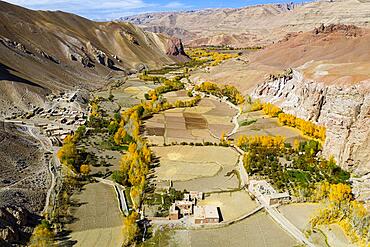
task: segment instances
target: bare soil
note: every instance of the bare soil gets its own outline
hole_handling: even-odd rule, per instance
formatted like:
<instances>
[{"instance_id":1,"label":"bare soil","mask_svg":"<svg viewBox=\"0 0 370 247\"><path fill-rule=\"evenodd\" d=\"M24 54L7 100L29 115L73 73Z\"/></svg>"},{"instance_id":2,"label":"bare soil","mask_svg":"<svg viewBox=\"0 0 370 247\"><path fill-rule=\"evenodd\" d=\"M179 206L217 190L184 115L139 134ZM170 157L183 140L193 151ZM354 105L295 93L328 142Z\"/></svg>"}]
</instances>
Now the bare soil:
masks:
<instances>
[{"instance_id":1,"label":"bare soil","mask_svg":"<svg viewBox=\"0 0 370 247\"><path fill-rule=\"evenodd\" d=\"M230 172L237 169L238 154L230 148L211 146L200 146L196 147L188 146L171 146L167 147L153 147L152 149L155 154L160 160L160 166L156 170L156 179L158 182L171 180L175 189L182 190L191 190L207 192L234 190L239 188L239 180L235 174L227 175Z\"/></svg>"},{"instance_id":2,"label":"bare soil","mask_svg":"<svg viewBox=\"0 0 370 247\"><path fill-rule=\"evenodd\" d=\"M228 221L237 219L242 216L250 212L256 208L258 204L254 201L251 198L247 192L243 190L240 191L232 192L214 193L208 196L197 204L202 205L211 205L219 207L221 212L223 221Z\"/></svg>"},{"instance_id":3,"label":"bare soil","mask_svg":"<svg viewBox=\"0 0 370 247\"><path fill-rule=\"evenodd\" d=\"M249 247L291 247L299 245L294 238L293 238L287 233L264 212L260 212L242 221L226 227L215 229L204 230L176 231L172 241L175 243L179 240L184 243L188 242L190 246L201 247L205 246L220 247L244 246Z\"/></svg>"},{"instance_id":4,"label":"bare soil","mask_svg":"<svg viewBox=\"0 0 370 247\"><path fill-rule=\"evenodd\" d=\"M33 213L40 213L43 209L47 191L50 185L50 176L48 172L48 164L44 158L43 151L40 146L39 142L31 137L25 132L14 125L0 122L0 155L2 158L0 162L0 207L10 205L24 207Z\"/></svg>"},{"instance_id":5,"label":"bare soil","mask_svg":"<svg viewBox=\"0 0 370 247\"><path fill-rule=\"evenodd\" d=\"M79 206L72 208L72 212L75 218L76 218L73 224L68 225L68 229L72 231L71 236L73 241L77 241L76 246L95 246L97 247L102 246L113 247L120 246L123 241L122 230L122 224L123 218L119 210L118 203L113 187L101 183L87 184L81 193L72 196L72 200Z\"/></svg>"}]
</instances>

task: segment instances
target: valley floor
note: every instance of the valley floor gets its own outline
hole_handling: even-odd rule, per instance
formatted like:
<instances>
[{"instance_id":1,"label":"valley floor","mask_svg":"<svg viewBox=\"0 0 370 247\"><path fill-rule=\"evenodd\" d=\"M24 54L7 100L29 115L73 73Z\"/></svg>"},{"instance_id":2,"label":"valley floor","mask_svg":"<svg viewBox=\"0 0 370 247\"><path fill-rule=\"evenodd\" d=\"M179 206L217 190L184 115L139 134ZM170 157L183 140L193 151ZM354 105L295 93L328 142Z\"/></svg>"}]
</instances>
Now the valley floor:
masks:
<instances>
[{"instance_id":1,"label":"valley floor","mask_svg":"<svg viewBox=\"0 0 370 247\"><path fill-rule=\"evenodd\" d=\"M244 186L248 181L248 176L241 173L245 172L242 160L243 152L232 145L219 146L221 135L229 135L231 139L235 139L241 135L266 136L284 136L291 145L296 140L308 140L295 129L279 125L276 119L269 118L261 112L253 112L245 113L223 100L203 94L199 103L196 107L177 108L161 112L145 120L143 126L143 134L152 145L151 149L158 161L149 182L154 185L154 196L160 195L170 186L178 191L200 191L205 193L205 198L199 202L199 206L212 205L218 207L221 213L221 223L209 226L196 226L191 216L178 221L168 221L167 216L157 218L158 209L163 203L155 205L144 205L145 215L153 218L152 237L142 244L145 246L241 246L282 247L299 245L302 239L296 235L292 236L290 229L270 215L269 210L257 199L252 199ZM76 246L104 246L111 247L119 246L123 241L122 223L124 215L133 206L127 189L113 182L112 172L120 170L119 161L128 148L123 146L117 149L110 144L108 135L102 131L86 135L78 146L91 156L91 178L98 178L106 183L89 181L79 192L74 192L70 200L69 214L73 219L65 226L69 235L61 241ZM145 99L144 94L157 86L131 77L123 86L109 91L94 92L95 96L99 96L104 99L99 106L101 111L109 117L134 105ZM308 225L309 220L318 205L308 204L292 204L279 207L276 213L291 223L303 237ZM311 235L309 241L318 246L345 246L348 242L341 231L336 225ZM187 101L186 90L164 94L171 102L179 97Z\"/></svg>"}]
</instances>

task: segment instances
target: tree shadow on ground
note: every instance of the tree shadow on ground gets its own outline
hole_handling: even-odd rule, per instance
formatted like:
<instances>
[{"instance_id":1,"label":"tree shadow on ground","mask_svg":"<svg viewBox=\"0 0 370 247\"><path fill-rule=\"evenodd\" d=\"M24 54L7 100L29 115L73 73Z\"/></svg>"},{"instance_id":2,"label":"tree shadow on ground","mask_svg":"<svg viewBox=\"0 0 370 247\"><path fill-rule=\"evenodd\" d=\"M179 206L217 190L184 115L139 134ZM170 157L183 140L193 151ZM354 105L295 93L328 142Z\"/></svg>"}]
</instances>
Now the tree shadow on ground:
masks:
<instances>
[{"instance_id":1,"label":"tree shadow on ground","mask_svg":"<svg viewBox=\"0 0 370 247\"><path fill-rule=\"evenodd\" d=\"M72 240L70 234L73 232L69 230L63 230L59 235L56 240L58 241L58 246L65 247L69 247L73 246L78 243L77 242L76 240Z\"/></svg>"}]
</instances>

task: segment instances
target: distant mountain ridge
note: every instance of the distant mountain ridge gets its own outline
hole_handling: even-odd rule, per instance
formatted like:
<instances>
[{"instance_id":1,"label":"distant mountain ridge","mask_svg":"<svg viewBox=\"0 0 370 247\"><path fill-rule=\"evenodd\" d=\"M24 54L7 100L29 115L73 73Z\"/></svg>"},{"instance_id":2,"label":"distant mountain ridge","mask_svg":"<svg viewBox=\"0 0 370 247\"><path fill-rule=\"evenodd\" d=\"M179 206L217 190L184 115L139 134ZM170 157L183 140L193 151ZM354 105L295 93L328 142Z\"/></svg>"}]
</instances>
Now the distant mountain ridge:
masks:
<instances>
[{"instance_id":1,"label":"distant mountain ridge","mask_svg":"<svg viewBox=\"0 0 370 247\"><path fill-rule=\"evenodd\" d=\"M288 4L274 4L258 5L240 8L214 9L209 9L193 11L157 13L144 14L122 18L119 20L136 24L147 30L163 33L173 34L183 39L186 45L190 46L213 45L230 45L236 47L243 47L259 45L267 45L277 41L284 37L288 32L308 31L322 24L351 24L362 27L370 27L370 2L358 0L323 0L299 4L290 3Z\"/></svg>"}]
</instances>

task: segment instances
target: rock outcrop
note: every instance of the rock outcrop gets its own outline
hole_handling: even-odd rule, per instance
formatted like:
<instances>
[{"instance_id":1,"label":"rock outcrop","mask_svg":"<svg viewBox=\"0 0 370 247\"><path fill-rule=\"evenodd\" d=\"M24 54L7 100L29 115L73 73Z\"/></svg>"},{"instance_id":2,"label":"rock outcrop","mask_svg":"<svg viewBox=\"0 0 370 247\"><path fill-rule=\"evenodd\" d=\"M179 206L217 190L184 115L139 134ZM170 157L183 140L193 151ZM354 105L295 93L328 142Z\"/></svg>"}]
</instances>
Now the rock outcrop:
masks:
<instances>
[{"instance_id":1,"label":"rock outcrop","mask_svg":"<svg viewBox=\"0 0 370 247\"><path fill-rule=\"evenodd\" d=\"M272 81L268 81L258 86L254 91L252 96L278 105L286 112L327 127L327 136L324 148L324 155L328 156L333 155L337 161L342 167L359 175L363 175L370 172L370 81L365 81L352 85L343 86L333 85L329 85L311 80L306 80L299 71L293 71L293 77L283 77Z\"/></svg>"},{"instance_id":2,"label":"rock outcrop","mask_svg":"<svg viewBox=\"0 0 370 247\"><path fill-rule=\"evenodd\" d=\"M166 53L167 55L174 56L182 56L187 57L187 55L185 52L184 47L181 40L178 38L174 37L168 40L168 47Z\"/></svg>"},{"instance_id":3,"label":"rock outcrop","mask_svg":"<svg viewBox=\"0 0 370 247\"><path fill-rule=\"evenodd\" d=\"M317 35L320 34L326 34L336 32L341 32L345 33L345 36L350 37L355 37L361 34L361 29L354 25L335 24L331 24L326 26L323 24L322 23L320 27L315 27L313 32Z\"/></svg>"},{"instance_id":4,"label":"rock outcrop","mask_svg":"<svg viewBox=\"0 0 370 247\"><path fill-rule=\"evenodd\" d=\"M88 42L87 45L87 49L89 52L94 57L96 62L111 69L114 69L114 65L115 65L114 61L104 52L103 51L98 49L91 44L91 42ZM86 55L85 57L87 57Z\"/></svg>"},{"instance_id":5,"label":"rock outcrop","mask_svg":"<svg viewBox=\"0 0 370 247\"><path fill-rule=\"evenodd\" d=\"M9 48L17 49L17 50L22 52L25 53L31 54L25 47L24 45L15 41L13 41L5 37L0 37L0 41L1 43Z\"/></svg>"},{"instance_id":6,"label":"rock outcrop","mask_svg":"<svg viewBox=\"0 0 370 247\"><path fill-rule=\"evenodd\" d=\"M29 212L21 207L10 206L8 207L4 207L0 208L0 246L12 246L9 244L19 244L24 243L25 239L29 237L31 229L29 225L34 223L29 221L31 217Z\"/></svg>"}]
</instances>

